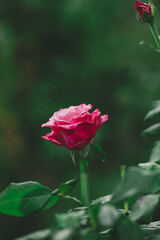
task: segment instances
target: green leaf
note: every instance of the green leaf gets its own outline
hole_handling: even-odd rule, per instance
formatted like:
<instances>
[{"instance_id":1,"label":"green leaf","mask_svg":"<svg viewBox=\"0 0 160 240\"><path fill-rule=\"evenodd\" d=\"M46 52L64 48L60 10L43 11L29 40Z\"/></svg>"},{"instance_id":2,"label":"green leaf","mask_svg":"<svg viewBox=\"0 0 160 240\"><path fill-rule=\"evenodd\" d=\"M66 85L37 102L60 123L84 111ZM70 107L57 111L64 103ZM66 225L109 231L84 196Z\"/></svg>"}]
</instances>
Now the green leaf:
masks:
<instances>
[{"instance_id":1,"label":"green leaf","mask_svg":"<svg viewBox=\"0 0 160 240\"><path fill-rule=\"evenodd\" d=\"M111 235L111 233L109 233L113 230L112 229L109 229L102 231L98 234L105 235L105 239L109 238Z\"/></svg>"},{"instance_id":2,"label":"green leaf","mask_svg":"<svg viewBox=\"0 0 160 240\"><path fill-rule=\"evenodd\" d=\"M154 221L156 222L151 222L151 223L147 225L148 224L142 225L141 224L141 228L143 231L143 235L147 237L152 236L156 234L160 234L160 221Z\"/></svg>"},{"instance_id":3,"label":"green leaf","mask_svg":"<svg viewBox=\"0 0 160 240\"><path fill-rule=\"evenodd\" d=\"M71 180L70 180L66 182L61 184L59 187L59 193L61 193L61 194L69 191L74 189L77 183L77 180L75 179Z\"/></svg>"},{"instance_id":4,"label":"green leaf","mask_svg":"<svg viewBox=\"0 0 160 240\"><path fill-rule=\"evenodd\" d=\"M63 229L64 228L76 228L80 226L80 222L85 218L86 218L86 212L85 210L81 210L79 211L74 212L70 212L63 214L56 214L55 217L57 223L59 227Z\"/></svg>"},{"instance_id":5,"label":"green leaf","mask_svg":"<svg viewBox=\"0 0 160 240\"><path fill-rule=\"evenodd\" d=\"M92 230L88 229L84 229L80 231L77 230L79 229L68 228L64 228L66 229L61 230L54 234L54 238L52 239L57 240L104 240L104 239L106 240L107 237L105 235L105 239L104 237L102 237L96 233L90 231Z\"/></svg>"},{"instance_id":6,"label":"green leaf","mask_svg":"<svg viewBox=\"0 0 160 240\"><path fill-rule=\"evenodd\" d=\"M51 197L50 198L43 207L43 208L40 209L42 210L46 210L53 206L58 200L59 200L60 196L58 196L59 192L59 188L57 188L57 189L51 192Z\"/></svg>"},{"instance_id":7,"label":"green leaf","mask_svg":"<svg viewBox=\"0 0 160 240\"><path fill-rule=\"evenodd\" d=\"M46 210L50 208L56 203L57 203L60 197L57 195L53 196L52 195L49 199L40 210Z\"/></svg>"},{"instance_id":8,"label":"green leaf","mask_svg":"<svg viewBox=\"0 0 160 240\"><path fill-rule=\"evenodd\" d=\"M22 237L15 239L16 240L42 240L47 238L52 235L52 231L50 229L47 229L38 231L35 232Z\"/></svg>"},{"instance_id":9,"label":"green leaf","mask_svg":"<svg viewBox=\"0 0 160 240\"><path fill-rule=\"evenodd\" d=\"M61 230L54 234L54 238L52 239L57 240L71 240L76 238L73 238L75 234L73 233L75 233L74 229L70 228L66 228L66 229Z\"/></svg>"},{"instance_id":10,"label":"green leaf","mask_svg":"<svg viewBox=\"0 0 160 240\"><path fill-rule=\"evenodd\" d=\"M59 200L60 196L60 194L61 194L65 193L74 189L77 183L77 181L78 180L74 179L61 184L57 189L51 192L51 196L49 200L46 203L41 210L46 210L51 207ZM72 199L74 199L73 197Z\"/></svg>"},{"instance_id":11,"label":"green leaf","mask_svg":"<svg viewBox=\"0 0 160 240\"><path fill-rule=\"evenodd\" d=\"M44 186L39 183L35 182L26 182L22 183L13 183L9 185L9 187L4 190L0 195L0 212L8 215L17 216L26 216L31 214L42 208L45 203L47 203L51 196L51 190L47 187Z\"/></svg>"},{"instance_id":12,"label":"green leaf","mask_svg":"<svg viewBox=\"0 0 160 240\"><path fill-rule=\"evenodd\" d=\"M92 201L91 205L95 206L93 205L99 205L104 204L110 202L111 198L112 198L112 194L104 196Z\"/></svg>"},{"instance_id":13,"label":"green leaf","mask_svg":"<svg viewBox=\"0 0 160 240\"><path fill-rule=\"evenodd\" d=\"M82 207L78 207L71 209L70 208L70 212L75 212L83 210L84 211L88 209L87 206L80 206Z\"/></svg>"},{"instance_id":14,"label":"green leaf","mask_svg":"<svg viewBox=\"0 0 160 240\"><path fill-rule=\"evenodd\" d=\"M142 163L138 164L139 167L145 170L149 170L152 171L156 170L160 170L160 165L157 164L153 162L149 162L145 163Z\"/></svg>"},{"instance_id":15,"label":"green leaf","mask_svg":"<svg viewBox=\"0 0 160 240\"><path fill-rule=\"evenodd\" d=\"M58 188L50 193L52 194L50 195L54 196L58 194L59 192L59 188Z\"/></svg>"},{"instance_id":16,"label":"green leaf","mask_svg":"<svg viewBox=\"0 0 160 240\"><path fill-rule=\"evenodd\" d=\"M127 200L127 201L131 202L142 195L146 194L147 193L153 193L159 190L160 188L160 172L158 171L150 171L144 170L138 167L132 167L128 169L124 178L119 184L116 189L111 200L115 204L121 203Z\"/></svg>"},{"instance_id":17,"label":"green leaf","mask_svg":"<svg viewBox=\"0 0 160 240\"><path fill-rule=\"evenodd\" d=\"M147 120L151 118L160 113L160 101L154 101L151 107L151 109L147 114L145 117L145 120Z\"/></svg>"},{"instance_id":18,"label":"green leaf","mask_svg":"<svg viewBox=\"0 0 160 240\"><path fill-rule=\"evenodd\" d=\"M156 51L160 52L159 51L158 48L157 50L155 46L150 43L143 40L139 42L139 45L147 45L152 48ZM146 119L145 118L145 120L146 120Z\"/></svg>"},{"instance_id":19,"label":"green leaf","mask_svg":"<svg viewBox=\"0 0 160 240\"><path fill-rule=\"evenodd\" d=\"M156 235L158 236L156 236L151 240L160 240L160 234Z\"/></svg>"},{"instance_id":20,"label":"green leaf","mask_svg":"<svg viewBox=\"0 0 160 240\"><path fill-rule=\"evenodd\" d=\"M157 141L154 146L151 153L150 160L149 161L151 162L160 163L160 141Z\"/></svg>"},{"instance_id":21,"label":"green leaf","mask_svg":"<svg viewBox=\"0 0 160 240\"><path fill-rule=\"evenodd\" d=\"M111 205L107 204L109 205L104 205L100 207L98 215L99 222L101 226L108 228L112 228L115 224L121 215L116 208Z\"/></svg>"},{"instance_id":22,"label":"green leaf","mask_svg":"<svg viewBox=\"0 0 160 240\"><path fill-rule=\"evenodd\" d=\"M126 216L122 216L117 223L116 228L116 237L113 239L122 240L142 240L141 235L142 237L142 232L138 225L134 222L133 222L127 217Z\"/></svg>"},{"instance_id":23,"label":"green leaf","mask_svg":"<svg viewBox=\"0 0 160 240\"><path fill-rule=\"evenodd\" d=\"M156 135L160 134L160 123L159 123L152 125L153 126L146 128L148 129L143 130L142 135L145 136L146 136L146 134Z\"/></svg>"},{"instance_id":24,"label":"green leaf","mask_svg":"<svg viewBox=\"0 0 160 240\"><path fill-rule=\"evenodd\" d=\"M152 194L144 196L137 200L137 201L132 207L131 212L129 216L130 219L134 221L136 221L142 218L149 217L155 209L157 206L159 202L159 195L157 194Z\"/></svg>"},{"instance_id":25,"label":"green leaf","mask_svg":"<svg viewBox=\"0 0 160 240\"><path fill-rule=\"evenodd\" d=\"M75 149L71 149L70 152L71 157L74 164L76 165L75 154L76 154L76 150Z\"/></svg>"},{"instance_id":26,"label":"green leaf","mask_svg":"<svg viewBox=\"0 0 160 240\"><path fill-rule=\"evenodd\" d=\"M90 144L88 144L88 145L78 150L77 151L77 152L80 156L82 159L86 158L89 152L90 148Z\"/></svg>"}]
</instances>

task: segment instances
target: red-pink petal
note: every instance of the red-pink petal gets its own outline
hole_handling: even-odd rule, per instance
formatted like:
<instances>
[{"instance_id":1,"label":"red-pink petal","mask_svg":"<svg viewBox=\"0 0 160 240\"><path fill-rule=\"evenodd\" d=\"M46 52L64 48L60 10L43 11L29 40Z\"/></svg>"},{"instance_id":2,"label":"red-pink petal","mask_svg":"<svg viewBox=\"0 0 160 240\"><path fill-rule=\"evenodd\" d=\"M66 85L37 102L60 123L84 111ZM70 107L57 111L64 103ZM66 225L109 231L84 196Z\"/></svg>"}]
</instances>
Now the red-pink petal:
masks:
<instances>
[{"instance_id":1,"label":"red-pink petal","mask_svg":"<svg viewBox=\"0 0 160 240\"><path fill-rule=\"evenodd\" d=\"M53 137L51 138L45 137L47 136L42 136L43 139L50 141L54 144L59 146L64 147L58 140Z\"/></svg>"},{"instance_id":2,"label":"red-pink petal","mask_svg":"<svg viewBox=\"0 0 160 240\"><path fill-rule=\"evenodd\" d=\"M52 142L53 143L62 147L66 147L69 149L77 149L81 148L85 146L93 141L95 136L98 129L104 122L108 120L108 115L101 116L100 117L101 113L98 109L95 110L91 113L89 113L89 110L93 108L91 104L85 105L87 104L82 104L78 106L72 106L68 108L62 109L54 113L54 114L49 120L47 123L42 124L42 127L49 127L53 130L45 136L43 136L43 138Z\"/></svg>"},{"instance_id":3,"label":"red-pink petal","mask_svg":"<svg viewBox=\"0 0 160 240\"><path fill-rule=\"evenodd\" d=\"M97 125L98 129L103 123L109 119L108 116L109 115L104 115L100 117L98 121L98 127Z\"/></svg>"}]
</instances>

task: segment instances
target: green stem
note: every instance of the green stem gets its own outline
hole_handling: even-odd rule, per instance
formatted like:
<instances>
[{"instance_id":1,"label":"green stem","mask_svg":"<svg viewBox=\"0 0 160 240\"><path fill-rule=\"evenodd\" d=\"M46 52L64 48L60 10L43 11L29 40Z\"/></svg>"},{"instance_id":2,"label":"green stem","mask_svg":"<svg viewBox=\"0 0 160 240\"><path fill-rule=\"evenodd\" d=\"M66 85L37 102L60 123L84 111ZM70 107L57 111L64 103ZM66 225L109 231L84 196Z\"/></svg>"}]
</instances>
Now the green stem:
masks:
<instances>
[{"instance_id":1,"label":"green stem","mask_svg":"<svg viewBox=\"0 0 160 240\"><path fill-rule=\"evenodd\" d=\"M59 196L63 197L65 199L73 200L81 205L81 200L80 202L77 198L69 196L70 195L59 194Z\"/></svg>"},{"instance_id":2,"label":"green stem","mask_svg":"<svg viewBox=\"0 0 160 240\"><path fill-rule=\"evenodd\" d=\"M88 188L88 175L86 171L85 166L84 159L80 159L80 172L81 188L81 201L83 206L87 206L88 208L91 221L93 229L97 228L96 227L96 222L94 214L90 205L89 191Z\"/></svg>"},{"instance_id":3,"label":"green stem","mask_svg":"<svg viewBox=\"0 0 160 240\"><path fill-rule=\"evenodd\" d=\"M81 199L82 205L87 206L88 206L90 201L89 202L88 187L88 176L85 170L85 164L83 160L80 160L80 171L81 187Z\"/></svg>"},{"instance_id":4,"label":"green stem","mask_svg":"<svg viewBox=\"0 0 160 240\"><path fill-rule=\"evenodd\" d=\"M124 166L121 166L121 179L123 180L125 176L126 170L126 166L122 165ZM126 202L125 200L124 205L125 214L128 215L129 210L129 206L127 200Z\"/></svg>"},{"instance_id":5,"label":"green stem","mask_svg":"<svg viewBox=\"0 0 160 240\"><path fill-rule=\"evenodd\" d=\"M159 36L156 25L155 26L154 20L150 25L149 23L151 31L156 43L158 49L160 50L160 41Z\"/></svg>"}]
</instances>

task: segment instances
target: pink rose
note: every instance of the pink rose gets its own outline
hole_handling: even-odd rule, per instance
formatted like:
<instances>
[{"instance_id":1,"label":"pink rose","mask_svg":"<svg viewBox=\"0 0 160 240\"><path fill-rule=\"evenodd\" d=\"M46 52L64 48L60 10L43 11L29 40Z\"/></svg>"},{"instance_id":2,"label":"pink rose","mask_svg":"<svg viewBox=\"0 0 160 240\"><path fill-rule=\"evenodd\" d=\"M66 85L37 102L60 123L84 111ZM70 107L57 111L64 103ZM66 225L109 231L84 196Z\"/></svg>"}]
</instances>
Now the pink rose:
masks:
<instances>
[{"instance_id":1,"label":"pink rose","mask_svg":"<svg viewBox=\"0 0 160 240\"><path fill-rule=\"evenodd\" d=\"M97 108L94 112L90 113L88 111L93 108L91 104L85 105L87 104L82 104L78 106L71 106L68 108L58 110L60 111L55 112L53 116L51 117L47 123L42 124L42 127L50 127L52 131L45 136L42 137L46 140L48 140L57 145L62 147L66 147L69 149L79 149L84 147L93 141L96 133L99 128L104 122L108 120L108 115L104 115L100 117L101 113Z\"/></svg>"},{"instance_id":2,"label":"pink rose","mask_svg":"<svg viewBox=\"0 0 160 240\"><path fill-rule=\"evenodd\" d=\"M150 23L152 22L155 15L156 10L153 4L149 3L151 4L144 3L138 0L135 0L135 2L134 6L136 10L137 11L139 16L142 21L142 22L147 23L151 24Z\"/></svg>"}]
</instances>

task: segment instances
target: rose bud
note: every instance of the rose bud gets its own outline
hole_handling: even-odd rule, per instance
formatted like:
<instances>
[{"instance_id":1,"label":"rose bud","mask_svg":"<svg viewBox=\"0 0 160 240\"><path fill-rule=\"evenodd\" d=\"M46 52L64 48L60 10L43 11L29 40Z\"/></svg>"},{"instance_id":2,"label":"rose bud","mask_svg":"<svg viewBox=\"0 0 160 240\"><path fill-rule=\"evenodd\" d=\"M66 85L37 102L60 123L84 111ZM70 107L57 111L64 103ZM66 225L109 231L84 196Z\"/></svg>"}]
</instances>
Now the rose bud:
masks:
<instances>
[{"instance_id":1,"label":"rose bud","mask_svg":"<svg viewBox=\"0 0 160 240\"><path fill-rule=\"evenodd\" d=\"M53 144L70 149L80 149L84 147L93 141L97 131L102 124L106 121L108 120L108 115L106 115L100 116L101 112L97 109L91 113L89 113L89 110L93 108L91 104L85 105L87 104L82 104L78 106L71 106L68 108L58 110L60 111L55 112L53 116L51 117L47 123L42 124L42 127L50 127L52 131L44 136L42 137L46 140L50 140Z\"/></svg>"},{"instance_id":2,"label":"rose bud","mask_svg":"<svg viewBox=\"0 0 160 240\"><path fill-rule=\"evenodd\" d=\"M138 0L135 0L135 2L134 6L137 12L138 19L144 23L148 23L151 24L153 22L155 14L156 14L156 10L155 6L151 3L147 4L148 3L144 3Z\"/></svg>"}]
</instances>

